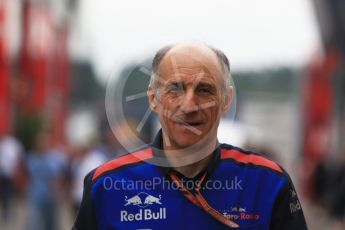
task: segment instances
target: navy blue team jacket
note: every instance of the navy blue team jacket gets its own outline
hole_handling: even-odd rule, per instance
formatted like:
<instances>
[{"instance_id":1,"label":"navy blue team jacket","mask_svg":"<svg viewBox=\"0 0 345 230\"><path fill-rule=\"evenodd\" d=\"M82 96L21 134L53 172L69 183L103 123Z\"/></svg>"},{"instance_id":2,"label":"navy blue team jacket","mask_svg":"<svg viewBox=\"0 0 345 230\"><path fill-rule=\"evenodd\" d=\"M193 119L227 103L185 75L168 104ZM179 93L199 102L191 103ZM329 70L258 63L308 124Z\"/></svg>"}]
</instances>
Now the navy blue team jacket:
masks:
<instances>
[{"instance_id":1,"label":"navy blue team jacket","mask_svg":"<svg viewBox=\"0 0 345 230\"><path fill-rule=\"evenodd\" d=\"M173 169L160 167L148 162L155 157L155 148L161 147L162 143L161 133L159 133L154 143L141 149L108 162L89 173L85 178L83 199L73 229L80 230L98 229L103 230L170 230L195 229L199 230L208 229L230 229L203 209L192 203L177 187L168 176ZM175 172L188 190L193 194L195 182L200 179L200 175L206 173L206 177L202 184L200 192L210 206L224 216L240 226L236 229L255 230L303 230L307 228L302 209L289 175L276 163L257 153L245 151L239 148L225 144L220 144L212 154L212 158L206 168L196 178L187 178L177 172Z\"/></svg>"}]
</instances>

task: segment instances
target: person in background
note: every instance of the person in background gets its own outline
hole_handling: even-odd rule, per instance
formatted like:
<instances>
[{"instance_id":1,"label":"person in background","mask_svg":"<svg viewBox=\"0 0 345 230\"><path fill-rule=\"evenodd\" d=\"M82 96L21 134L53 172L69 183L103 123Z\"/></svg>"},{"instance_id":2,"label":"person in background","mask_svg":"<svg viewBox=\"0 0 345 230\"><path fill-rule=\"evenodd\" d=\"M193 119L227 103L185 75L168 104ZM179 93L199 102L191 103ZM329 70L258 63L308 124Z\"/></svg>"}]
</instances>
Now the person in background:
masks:
<instances>
[{"instance_id":1,"label":"person in background","mask_svg":"<svg viewBox=\"0 0 345 230\"><path fill-rule=\"evenodd\" d=\"M334 194L332 194L331 211L330 209L331 216L335 221L336 223L335 230L340 230L345 229L345 145L342 152L340 156L339 162L337 168L336 166L337 169L334 175L335 179L334 184Z\"/></svg>"},{"instance_id":2,"label":"person in background","mask_svg":"<svg viewBox=\"0 0 345 230\"><path fill-rule=\"evenodd\" d=\"M74 213L76 214L79 208L82 199L83 189L83 184L84 178L87 174L90 171L107 161L107 157L104 152L99 149L97 145L93 146L95 147L89 148L83 147L81 146L77 147L73 147L71 152L72 156L71 168L72 180L72 205Z\"/></svg>"},{"instance_id":3,"label":"person in background","mask_svg":"<svg viewBox=\"0 0 345 230\"><path fill-rule=\"evenodd\" d=\"M57 218L57 196L59 188L59 178L62 173L62 163L51 143L51 137L49 133L40 133L35 140L35 146L33 150L29 152L26 161L26 167L28 180L27 195L28 208L27 213L27 222L26 226L28 230L56 230L58 225Z\"/></svg>"},{"instance_id":4,"label":"person in background","mask_svg":"<svg viewBox=\"0 0 345 230\"><path fill-rule=\"evenodd\" d=\"M22 145L15 137L10 134L0 134L0 199L2 212L2 216L3 222L7 222L11 215L11 209L13 198L15 193L14 188L14 183L16 172L20 163L21 159L23 155L23 149Z\"/></svg>"}]
</instances>

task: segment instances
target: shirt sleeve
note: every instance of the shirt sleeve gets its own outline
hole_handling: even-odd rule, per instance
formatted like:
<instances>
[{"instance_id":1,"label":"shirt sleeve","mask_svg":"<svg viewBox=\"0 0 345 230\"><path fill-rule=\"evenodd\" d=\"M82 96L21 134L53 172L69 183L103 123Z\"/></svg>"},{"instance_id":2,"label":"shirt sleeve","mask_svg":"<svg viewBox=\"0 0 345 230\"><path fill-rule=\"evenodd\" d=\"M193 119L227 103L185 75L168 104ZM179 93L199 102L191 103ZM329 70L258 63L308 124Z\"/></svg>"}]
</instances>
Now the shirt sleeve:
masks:
<instances>
[{"instance_id":1,"label":"shirt sleeve","mask_svg":"<svg viewBox=\"0 0 345 230\"><path fill-rule=\"evenodd\" d=\"M270 230L292 230L290 229L299 230L308 230L307 226L303 212L302 207L290 177L286 173L287 177L287 181L279 193L276 200L273 208L271 222L270 226Z\"/></svg>"},{"instance_id":2,"label":"shirt sleeve","mask_svg":"<svg viewBox=\"0 0 345 230\"><path fill-rule=\"evenodd\" d=\"M96 214L91 195L92 178L93 172L92 170L85 178L84 181L84 188L82 201L79 210L74 224L72 228L72 230L95 230L97 229L97 225Z\"/></svg>"}]
</instances>

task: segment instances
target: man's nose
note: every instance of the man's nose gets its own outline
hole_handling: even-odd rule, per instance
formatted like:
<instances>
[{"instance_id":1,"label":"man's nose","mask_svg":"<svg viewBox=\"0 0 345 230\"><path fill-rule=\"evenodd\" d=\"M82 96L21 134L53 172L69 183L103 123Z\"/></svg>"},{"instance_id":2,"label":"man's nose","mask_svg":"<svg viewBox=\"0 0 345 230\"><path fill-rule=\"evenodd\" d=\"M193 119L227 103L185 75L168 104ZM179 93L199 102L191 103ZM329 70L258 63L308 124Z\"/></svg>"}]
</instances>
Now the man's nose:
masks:
<instances>
[{"instance_id":1,"label":"man's nose","mask_svg":"<svg viewBox=\"0 0 345 230\"><path fill-rule=\"evenodd\" d=\"M180 106L180 111L183 113L190 113L198 111L199 108L198 107L197 98L195 94L194 90L187 90L183 93Z\"/></svg>"}]
</instances>

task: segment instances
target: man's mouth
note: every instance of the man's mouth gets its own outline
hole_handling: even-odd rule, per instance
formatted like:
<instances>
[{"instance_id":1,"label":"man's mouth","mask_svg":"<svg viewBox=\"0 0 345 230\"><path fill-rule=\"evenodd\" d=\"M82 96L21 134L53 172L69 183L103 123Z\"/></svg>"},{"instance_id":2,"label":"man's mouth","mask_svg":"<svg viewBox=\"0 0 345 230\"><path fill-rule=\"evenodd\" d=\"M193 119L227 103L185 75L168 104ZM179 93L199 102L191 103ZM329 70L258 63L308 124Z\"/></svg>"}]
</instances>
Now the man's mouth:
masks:
<instances>
[{"instance_id":1,"label":"man's mouth","mask_svg":"<svg viewBox=\"0 0 345 230\"><path fill-rule=\"evenodd\" d=\"M190 121L180 120L181 119L177 120L174 122L180 125L187 126L197 127L203 124L203 122L201 121Z\"/></svg>"},{"instance_id":2,"label":"man's mouth","mask_svg":"<svg viewBox=\"0 0 345 230\"><path fill-rule=\"evenodd\" d=\"M173 119L174 123L192 132L197 135L201 135L202 133L201 127L204 123L203 121L193 120L186 120L175 118L177 119Z\"/></svg>"}]
</instances>

